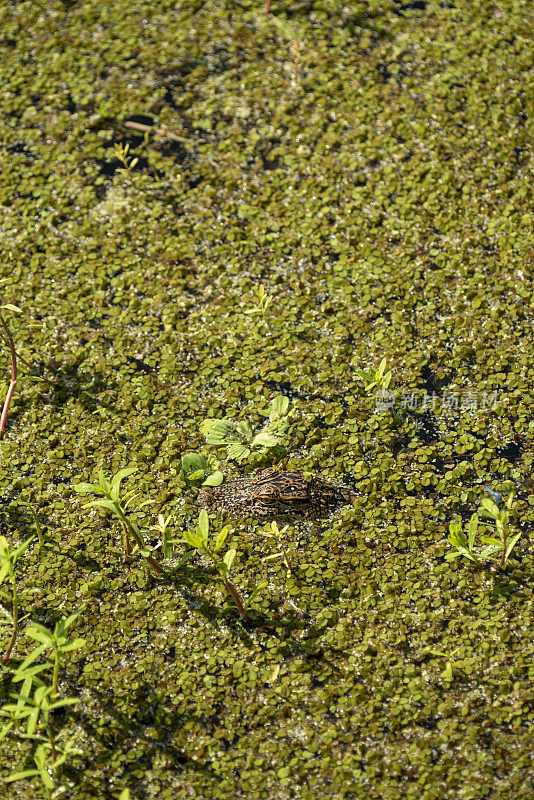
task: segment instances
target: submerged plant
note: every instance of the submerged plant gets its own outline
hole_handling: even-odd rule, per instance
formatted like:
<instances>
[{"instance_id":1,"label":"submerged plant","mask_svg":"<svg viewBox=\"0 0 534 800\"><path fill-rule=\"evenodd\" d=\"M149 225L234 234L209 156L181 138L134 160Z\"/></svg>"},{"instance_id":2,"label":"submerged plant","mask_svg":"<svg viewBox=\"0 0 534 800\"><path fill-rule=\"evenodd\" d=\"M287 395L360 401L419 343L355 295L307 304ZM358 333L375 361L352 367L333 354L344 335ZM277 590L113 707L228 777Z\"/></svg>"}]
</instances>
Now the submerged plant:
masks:
<instances>
[{"instance_id":1,"label":"submerged plant","mask_svg":"<svg viewBox=\"0 0 534 800\"><path fill-rule=\"evenodd\" d=\"M474 563L481 564L488 560L494 559L496 555L500 553L500 558L495 565L496 568L502 568L508 559L521 534L520 532L512 536L508 534L509 518L514 496L510 494L501 510L490 498L483 498L479 512L493 518L495 527L494 531L495 535L481 535L480 540L485 547L477 545L477 536L479 532L479 525L489 526L491 523L480 523L478 512L472 515L465 533L461 521L457 519L449 524L449 543L456 548L456 552L447 554L445 558L449 561L462 557Z\"/></svg>"},{"instance_id":2,"label":"submerged plant","mask_svg":"<svg viewBox=\"0 0 534 800\"><path fill-rule=\"evenodd\" d=\"M139 511L152 501L145 501L136 505L138 495L134 489L121 495L121 482L126 478L137 472L137 468L125 468L120 470L109 480L105 476L102 469L99 474L98 484L84 483L77 484L72 488L79 494L91 494L103 495L103 499L95 500L85 504L83 508L103 508L111 512L119 521L124 532L125 546L125 552L127 556L138 550L154 570L161 575L164 571L160 564L155 560L145 542L142 534L137 524L131 517L131 513ZM132 539L135 543L132 551L131 544Z\"/></svg>"},{"instance_id":3,"label":"submerged plant","mask_svg":"<svg viewBox=\"0 0 534 800\"><path fill-rule=\"evenodd\" d=\"M228 535L232 529L231 526L225 526L217 535L214 541L210 541L209 520L207 512L203 509L200 513L197 526L195 532L183 531L183 540L194 549L185 556L192 554L196 551L205 555L212 561L222 582L237 608L240 614L244 619L248 619L246 607L256 595L265 588L267 582L258 585L249 597L247 603L243 600L237 588L229 578L237 552L235 548L230 548L223 554L223 549Z\"/></svg>"},{"instance_id":4,"label":"submerged plant","mask_svg":"<svg viewBox=\"0 0 534 800\"><path fill-rule=\"evenodd\" d=\"M226 447L228 457L240 462L246 459L255 451L263 455L267 454L269 451L282 450L282 438L289 428L289 399L281 395L273 400L269 408L258 412L263 416L268 416L268 422L256 435L247 421L236 422L230 419L205 419L200 426L200 431L205 437L208 444Z\"/></svg>"}]
</instances>

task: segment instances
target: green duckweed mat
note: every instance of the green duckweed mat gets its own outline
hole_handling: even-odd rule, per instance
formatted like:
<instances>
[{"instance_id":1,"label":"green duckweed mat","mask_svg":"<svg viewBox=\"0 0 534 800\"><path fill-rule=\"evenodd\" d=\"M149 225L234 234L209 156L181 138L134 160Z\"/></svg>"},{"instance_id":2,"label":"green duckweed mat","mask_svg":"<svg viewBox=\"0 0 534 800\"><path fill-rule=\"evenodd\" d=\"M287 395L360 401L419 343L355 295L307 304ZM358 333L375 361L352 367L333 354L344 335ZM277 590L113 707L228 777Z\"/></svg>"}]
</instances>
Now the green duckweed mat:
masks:
<instances>
[{"instance_id":1,"label":"green duckweed mat","mask_svg":"<svg viewBox=\"0 0 534 800\"><path fill-rule=\"evenodd\" d=\"M72 631L87 643L70 655L61 671L60 690L81 700L57 716L54 725L74 736L83 753L67 764L56 797L109 800L129 788L132 800L157 798L514 800L531 796L533 732L532 562L534 405L533 12L530 0L306 2L274 0L267 18L260 0L161 0L9 2L0 4L1 92L0 246L3 301L21 307L22 316L5 312L24 358L1 448L1 532L15 545L35 530L23 500L33 502L45 533L45 549L32 545L17 566L20 587L34 588L22 611L49 628L63 615L85 606ZM285 535L294 570L288 575L262 520L236 521L229 539L238 552L234 580L245 598L264 579L269 584L253 604L254 625L244 623L201 558L176 567L186 547L178 543L163 577L153 576L139 555L123 561L120 528L101 510L85 510L72 485L133 465L139 469L131 484L154 503L145 509L144 525L154 524L158 513L173 514L176 535L197 522L194 493L178 476L183 453L207 450L198 426L208 416L262 423L260 412L280 393L291 399L293 416L279 465L313 472L355 489L357 501L325 516L291 519ZM467 521L486 495L485 486L504 495L515 492L511 523L521 537L503 571L447 561L449 524L457 515ZM380 410L354 369L376 367L385 356L393 377L394 407ZM8 736L0 744L1 773L33 766L30 743ZM239 465L215 449L227 478L242 476L272 462L258 454ZM43 800L41 784L32 778L3 786L8 800ZM14 668L32 648L22 633L0 682L1 702L6 703ZM249 314L261 285L271 300L266 321ZM116 153L118 143L138 162L125 171ZM124 124L128 121L160 128L146 135ZM0 628L4 648L11 632L7 617Z\"/></svg>"}]
</instances>

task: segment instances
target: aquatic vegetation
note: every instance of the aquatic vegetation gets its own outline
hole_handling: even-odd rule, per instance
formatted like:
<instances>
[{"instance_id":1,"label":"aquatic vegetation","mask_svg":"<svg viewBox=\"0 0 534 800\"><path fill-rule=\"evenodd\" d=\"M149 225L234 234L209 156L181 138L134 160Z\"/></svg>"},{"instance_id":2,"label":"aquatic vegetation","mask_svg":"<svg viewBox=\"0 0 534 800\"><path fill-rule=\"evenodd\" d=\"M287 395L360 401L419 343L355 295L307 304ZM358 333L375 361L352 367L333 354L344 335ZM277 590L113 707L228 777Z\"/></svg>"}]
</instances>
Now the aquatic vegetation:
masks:
<instances>
[{"instance_id":1,"label":"aquatic vegetation","mask_svg":"<svg viewBox=\"0 0 534 800\"><path fill-rule=\"evenodd\" d=\"M273 399L269 409L258 411L263 416L267 416L268 420L266 424L258 433L254 433L250 424L246 421L237 422L231 419L205 419L199 427L208 444L226 447L228 458L241 462L246 460L254 450L263 455L283 452L282 444L284 435L289 428L289 399L281 395Z\"/></svg>"},{"instance_id":2,"label":"aquatic vegetation","mask_svg":"<svg viewBox=\"0 0 534 800\"><path fill-rule=\"evenodd\" d=\"M152 502L149 500L137 503L139 495L135 489L121 495L121 484L124 479L136 473L137 468L124 468L118 471L109 481L105 476L102 469L99 473L98 484L85 483L79 483L73 486L74 491L81 495L92 494L103 495L104 499L91 501L82 506L86 509L93 508L102 508L110 511L120 523L124 533L125 551L127 556L138 551L154 570L160 574L164 572L163 568L154 558L146 544L140 529L132 517L132 512L136 513ZM132 539L134 543L133 549L131 545Z\"/></svg>"},{"instance_id":3,"label":"aquatic vegetation","mask_svg":"<svg viewBox=\"0 0 534 800\"><path fill-rule=\"evenodd\" d=\"M509 518L514 497L511 493L500 510L494 502L487 498L482 499L480 513L490 516L494 522L494 535L480 535L480 541L486 546L482 547L476 542L480 524L488 527L489 523L479 523L479 516L476 512L472 515L465 533L461 521L455 520L449 524L449 543L456 548L456 552L448 554L444 557L449 561L462 557L469 561L479 564L494 559L496 555L500 553L500 558L494 566L501 568L505 565L522 533L522 532L509 536Z\"/></svg>"},{"instance_id":4,"label":"aquatic vegetation","mask_svg":"<svg viewBox=\"0 0 534 800\"><path fill-rule=\"evenodd\" d=\"M45 544L44 540L44 536L42 526L38 516L37 511L32 503L23 500L19 500L18 505L28 508L34 521L38 543L38 548L40 553L43 548Z\"/></svg>"},{"instance_id":5,"label":"aquatic vegetation","mask_svg":"<svg viewBox=\"0 0 534 800\"><path fill-rule=\"evenodd\" d=\"M444 681L451 682L454 675L455 661L454 656L462 649L458 647L448 653L440 650L430 649L427 651L429 655L445 659L445 667L441 674L441 676Z\"/></svg>"},{"instance_id":6,"label":"aquatic vegetation","mask_svg":"<svg viewBox=\"0 0 534 800\"><path fill-rule=\"evenodd\" d=\"M8 326L2 314L0 312L0 325L2 329L2 334L8 345L10 353L11 373L11 377L6 397L4 401L2 412L0 418L0 438L2 437L6 424L10 406L16 383L18 371L17 364L17 353L12 335ZM5 310L17 313L22 313L18 307L12 304L4 304L0 306L0 310Z\"/></svg>"},{"instance_id":7,"label":"aquatic vegetation","mask_svg":"<svg viewBox=\"0 0 534 800\"><path fill-rule=\"evenodd\" d=\"M28 513L16 511L20 495L34 505L44 530L45 548L32 544L17 564L18 586L40 587L20 614L35 605L43 615L89 600L83 622L86 648L71 653L85 754L67 795L99 800L129 788L133 797L271 797L275 794L332 800L341 785L358 800L439 795L470 800L491 792L504 798L528 795L533 744L531 627L534 434L532 275L534 267L532 101L531 3L434 2L272 3L271 13L290 25L302 43L296 81L293 42L261 18L260 1L90 3L4 3L1 18L0 272L17 287L8 297L38 323L24 341L37 375L58 374L54 386L22 380L22 362L2 442L0 532L16 546L36 530ZM175 567L188 545L173 543L172 564L162 558L172 539L196 525L195 488L180 477L182 454L213 452L229 481L269 467L329 475L336 485L350 480L358 499L333 516L296 518L286 533L291 575L281 559L263 560L282 548L261 533L268 518L239 521L218 555L238 549L229 578L243 598L268 574L269 586L249 615L281 613L274 634L219 622L217 604L239 621L211 559L196 550L182 570ZM515 494L508 534L523 532L501 574L488 568L501 550L479 568L470 561L447 563L449 522L461 514L465 533L483 483ZM122 527L110 511L80 507L105 495L75 496L71 484L96 479L97 464L108 477L124 466L137 467L136 488L154 504L131 516L168 575L154 581L139 553L122 563ZM286 452L254 449L240 465L227 459L227 445L204 445L198 429L204 418L246 420L256 434L267 421L258 414L278 394L291 398L298 411L281 441ZM374 397L353 367L374 371L385 356L398 413L373 414ZM1 763L33 767L20 742L8 735L0 744ZM453 655L450 687L440 676L448 660L429 662L421 654L428 646ZM260 284L272 300L264 316L242 313L257 304ZM126 159L140 158L128 178L113 146L130 144ZM37 777L6 791L43 798ZM440 401L469 392L476 399L469 408ZM478 534L495 535L493 520L479 512ZM18 346L17 316L2 312ZM210 539L225 524L210 519ZM408 405L413 394L433 405Z\"/></svg>"},{"instance_id":8,"label":"aquatic vegetation","mask_svg":"<svg viewBox=\"0 0 534 800\"><path fill-rule=\"evenodd\" d=\"M273 520L270 525L267 531L263 531L262 534L265 538L274 538L277 544L280 548L279 552L274 553L264 557L263 561L267 562L279 559L282 560L289 576L292 572L290 555L287 549L287 544L284 535L289 528L289 525L285 525L282 529L279 529L277 522Z\"/></svg>"},{"instance_id":9,"label":"aquatic vegetation","mask_svg":"<svg viewBox=\"0 0 534 800\"><path fill-rule=\"evenodd\" d=\"M211 454L206 457L196 453L187 453L182 456L180 476L188 486L218 486L224 478L223 474L218 468L219 464L215 456Z\"/></svg>"},{"instance_id":10,"label":"aquatic vegetation","mask_svg":"<svg viewBox=\"0 0 534 800\"><path fill-rule=\"evenodd\" d=\"M272 301L272 296L266 293L264 285L260 284L256 291L257 302L250 308L244 311L244 314L248 316L260 316L262 322L270 332L273 332L269 321L267 317L267 311Z\"/></svg>"},{"instance_id":11,"label":"aquatic vegetation","mask_svg":"<svg viewBox=\"0 0 534 800\"><path fill-rule=\"evenodd\" d=\"M36 745L33 754L35 768L16 770L3 779L7 783L37 777L41 782L45 800L50 800L60 784L62 768L65 763L83 752L76 744L76 736L67 737L54 721L54 712L78 703L78 698L59 696L59 674L67 654L84 646L85 642L82 638L69 639L67 633L83 609L79 609L67 617L62 616L52 631L33 621L24 631L25 635L39 643L16 669L12 677L13 683L22 682L21 691L9 693L13 702L4 704L0 709L0 717L7 720L0 730L0 741L8 736L16 736L22 740L32 742ZM46 653L48 657L44 663L37 663Z\"/></svg>"},{"instance_id":12,"label":"aquatic vegetation","mask_svg":"<svg viewBox=\"0 0 534 800\"><path fill-rule=\"evenodd\" d=\"M19 591L15 566L18 560L26 551L35 537L30 537L17 548L11 548L5 536L0 536L0 598L7 603L10 608L9 612L5 609L1 609L10 619L12 626L12 633L6 650L2 658L2 663L6 663L10 657L18 635L19 625L23 618L19 618L21 597L34 591L31 587L26 586ZM8 585L7 589L2 588L4 584Z\"/></svg>"},{"instance_id":13,"label":"aquatic vegetation","mask_svg":"<svg viewBox=\"0 0 534 800\"><path fill-rule=\"evenodd\" d=\"M514 548L521 536L521 531L510 536L509 525L510 515L514 498L514 493L511 493L506 499L501 509L492 500L485 498L482 500L480 512L481 513L492 518L494 527L494 535L486 535L481 537L483 542L489 546L496 548L497 554L500 550L501 555L496 567L502 568L508 560ZM482 523L487 526L489 523Z\"/></svg>"},{"instance_id":14,"label":"aquatic vegetation","mask_svg":"<svg viewBox=\"0 0 534 800\"><path fill-rule=\"evenodd\" d=\"M116 171L124 174L129 178L131 178L131 171L137 164L139 160L138 157L132 157L128 155L130 147L129 143L123 144L119 143L115 143L114 148L114 152L119 161L123 164L123 167Z\"/></svg>"},{"instance_id":15,"label":"aquatic vegetation","mask_svg":"<svg viewBox=\"0 0 534 800\"><path fill-rule=\"evenodd\" d=\"M387 359L384 357L376 369L364 370L359 368L355 368L355 372L360 378L364 380L366 393L369 393L374 390L387 390L391 383L392 375L392 371L390 370L386 372L387 366Z\"/></svg>"},{"instance_id":16,"label":"aquatic vegetation","mask_svg":"<svg viewBox=\"0 0 534 800\"><path fill-rule=\"evenodd\" d=\"M161 543L164 559L168 560L172 558L174 553L174 536L169 526L173 520L173 516L170 515L165 518L163 514L159 514L157 518L157 522L151 529L161 534Z\"/></svg>"},{"instance_id":17,"label":"aquatic vegetation","mask_svg":"<svg viewBox=\"0 0 534 800\"><path fill-rule=\"evenodd\" d=\"M202 509L199 516L197 526L194 532L186 530L181 534L184 541L200 554L207 556L214 566L222 583L235 604L242 618L249 619L245 608L266 586L267 582L260 583L251 593L247 601L244 601L239 591L229 577L237 554L236 548L229 548L222 556L222 552L228 535L232 530L231 526L224 526L217 534L214 540L210 541L209 518L206 510Z\"/></svg>"}]
</instances>

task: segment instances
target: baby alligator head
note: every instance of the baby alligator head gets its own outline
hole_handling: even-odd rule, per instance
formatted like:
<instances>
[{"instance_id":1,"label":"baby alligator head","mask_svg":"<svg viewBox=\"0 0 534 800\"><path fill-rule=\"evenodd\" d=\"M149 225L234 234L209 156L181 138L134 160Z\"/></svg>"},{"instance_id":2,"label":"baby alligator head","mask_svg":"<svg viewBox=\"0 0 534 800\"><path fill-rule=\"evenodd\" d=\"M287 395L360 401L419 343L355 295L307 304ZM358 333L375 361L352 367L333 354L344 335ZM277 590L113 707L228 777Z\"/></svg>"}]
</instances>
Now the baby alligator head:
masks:
<instances>
[{"instance_id":1,"label":"baby alligator head","mask_svg":"<svg viewBox=\"0 0 534 800\"><path fill-rule=\"evenodd\" d=\"M353 495L349 490L336 487L318 476L307 480L301 471L284 471L273 468L269 468L252 477L228 483L212 489L201 490L197 498L197 503L213 513L225 513L231 516L266 516L294 512L322 512L340 503L352 501Z\"/></svg>"}]
</instances>

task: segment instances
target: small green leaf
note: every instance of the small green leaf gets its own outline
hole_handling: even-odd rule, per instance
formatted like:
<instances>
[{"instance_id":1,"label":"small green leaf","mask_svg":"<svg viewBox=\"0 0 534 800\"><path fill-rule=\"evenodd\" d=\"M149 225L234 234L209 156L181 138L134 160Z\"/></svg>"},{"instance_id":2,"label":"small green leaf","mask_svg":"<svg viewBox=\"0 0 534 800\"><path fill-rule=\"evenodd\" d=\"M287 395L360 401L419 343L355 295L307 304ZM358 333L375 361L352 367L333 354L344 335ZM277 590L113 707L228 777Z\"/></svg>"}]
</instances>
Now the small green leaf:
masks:
<instances>
[{"instance_id":1,"label":"small green leaf","mask_svg":"<svg viewBox=\"0 0 534 800\"><path fill-rule=\"evenodd\" d=\"M228 446L228 457L233 458L239 462L247 458L250 453L250 449L239 443L235 443Z\"/></svg>"},{"instance_id":2,"label":"small green leaf","mask_svg":"<svg viewBox=\"0 0 534 800\"><path fill-rule=\"evenodd\" d=\"M204 509L202 509L199 515L198 524L197 530L201 537L202 544L206 549L208 544L209 530L209 519L207 511Z\"/></svg>"},{"instance_id":3,"label":"small green leaf","mask_svg":"<svg viewBox=\"0 0 534 800\"><path fill-rule=\"evenodd\" d=\"M237 424L236 429L240 435L244 437L247 442L252 436L252 429L250 425L247 421L242 421Z\"/></svg>"},{"instance_id":4,"label":"small green leaf","mask_svg":"<svg viewBox=\"0 0 534 800\"><path fill-rule=\"evenodd\" d=\"M8 303L1 306L0 307L0 308L18 313L22 313L22 310L18 307L12 304Z\"/></svg>"},{"instance_id":5,"label":"small green leaf","mask_svg":"<svg viewBox=\"0 0 534 800\"><path fill-rule=\"evenodd\" d=\"M209 443L214 444L224 443L233 427L225 420L207 419L202 422L199 429Z\"/></svg>"},{"instance_id":6,"label":"small green leaf","mask_svg":"<svg viewBox=\"0 0 534 800\"><path fill-rule=\"evenodd\" d=\"M266 432L262 432L255 436L251 443L252 447L256 447L261 446L271 448L280 445L280 440Z\"/></svg>"},{"instance_id":7,"label":"small green leaf","mask_svg":"<svg viewBox=\"0 0 534 800\"><path fill-rule=\"evenodd\" d=\"M11 729L14 725L14 722L9 722L0 729L0 741L3 741Z\"/></svg>"},{"instance_id":8,"label":"small green leaf","mask_svg":"<svg viewBox=\"0 0 534 800\"><path fill-rule=\"evenodd\" d=\"M478 528L478 524L479 520L477 513L474 513L471 518L469 523L468 530L468 546L469 550L472 550L474 545Z\"/></svg>"},{"instance_id":9,"label":"small green leaf","mask_svg":"<svg viewBox=\"0 0 534 800\"><path fill-rule=\"evenodd\" d=\"M187 476L187 480L192 483L198 481L203 480L205 476L205 474L204 470L198 470L198 471L190 473Z\"/></svg>"},{"instance_id":10,"label":"small green leaf","mask_svg":"<svg viewBox=\"0 0 534 800\"><path fill-rule=\"evenodd\" d=\"M245 604L245 607L248 607L255 598L262 593L264 589L268 586L268 581L264 581L257 586L256 586L249 596Z\"/></svg>"},{"instance_id":11,"label":"small green leaf","mask_svg":"<svg viewBox=\"0 0 534 800\"><path fill-rule=\"evenodd\" d=\"M490 545L480 550L479 559L484 560L489 559L494 557L496 553L500 552L503 546L499 543L498 545Z\"/></svg>"},{"instance_id":12,"label":"small green leaf","mask_svg":"<svg viewBox=\"0 0 534 800\"><path fill-rule=\"evenodd\" d=\"M490 516L494 518L498 518L500 513L498 507L488 498L483 498L481 505L482 509Z\"/></svg>"},{"instance_id":13,"label":"small green leaf","mask_svg":"<svg viewBox=\"0 0 534 800\"><path fill-rule=\"evenodd\" d=\"M106 478L102 469L100 469L98 477L98 484L105 495L110 493L110 485Z\"/></svg>"},{"instance_id":14,"label":"small green leaf","mask_svg":"<svg viewBox=\"0 0 534 800\"><path fill-rule=\"evenodd\" d=\"M202 537L194 534L186 529L182 534L183 540L192 547L196 549L202 549Z\"/></svg>"},{"instance_id":15,"label":"small green leaf","mask_svg":"<svg viewBox=\"0 0 534 800\"><path fill-rule=\"evenodd\" d=\"M515 535L509 538L506 545L505 558L507 559L511 553L515 545L521 536L521 531Z\"/></svg>"},{"instance_id":16,"label":"small green leaf","mask_svg":"<svg viewBox=\"0 0 534 800\"><path fill-rule=\"evenodd\" d=\"M50 704L49 708L52 710L62 707L65 707L71 705L75 705L79 702L79 698L66 698L61 700L56 701Z\"/></svg>"},{"instance_id":17,"label":"small green leaf","mask_svg":"<svg viewBox=\"0 0 534 800\"><path fill-rule=\"evenodd\" d=\"M370 372L365 372L364 370L357 368L354 369L355 373L360 377L366 381L366 382L371 381L375 378L374 377Z\"/></svg>"},{"instance_id":18,"label":"small green leaf","mask_svg":"<svg viewBox=\"0 0 534 800\"><path fill-rule=\"evenodd\" d=\"M194 554L198 548L194 546L194 549L188 550L181 558L176 566L176 569L180 569Z\"/></svg>"},{"instance_id":19,"label":"small green leaf","mask_svg":"<svg viewBox=\"0 0 534 800\"><path fill-rule=\"evenodd\" d=\"M25 630L25 634L36 640L41 642L48 646L52 645L54 641L53 633L44 626L38 623L34 622Z\"/></svg>"},{"instance_id":20,"label":"small green leaf","mask_svg":"<svg viewBox=\"0 0 534 800\"><path fill-rule=\"evenodd\" d=\"M124 468L118 471L113 477L111 481L111 486L110 495L114 500L118 500L119 496L121 482L126 478L136 473L138 468L132 467L130 468Z\"/></svg>"},{"instance_id":21,"label":"small green leaf","mask_svg":"<svg viewBox=\"0 0 534 800\"><path fill-rule=\"evenodd\" d=\"M12 773L3 780L7 783L20 780L25 778L34 776L39 774L38 770L34 769L25 770Z\"/></svg>"},{"instance_id":22,"label":"small green leaf","mask_svg":"<svg viewBox=\"0 0 534 800\"><path fill-rule=\"evenodd\" d=\"M207 466L206 459L202 455L195 453L187 453L182 456L181 463L182 468L187 475L201 471L206 471Z\"/></svg>"},{"instance_id":23,"label":"small green leaf","mask_svg":"<svg viewBox=\"0 0 534 800\"><path fill-rule=\"evenodd\" d=\"M105 508L111 511L121 518L118 512L116 502L111 500L104 499L92 501L84 505L84 508L100 507Z\"/></svg>"},{"instance_id":24,"label":"small green leaf","mask_svg":"<svg viewBox=\"0 0 534 800\"><path fill-rule=\"evenodd\" d=\"M73 623L86 607L82 606L82 607L67 617L62 617L57 626L57 631L59 635L63 635L70 628Z\"/></svg>"},{"instance_id":25,"label":"small green leaf","mask_svg":"<svg viewBox=\"0 0 534 800\"><path fill-rule=\"evenodd\" d=\"M228 574L232 567L237 551L234 549L229 549L223 558L223 563L225 564Z\"/></svg>"},{"instance_id":26,"label":"small green leaf","mask_svg":"<svg viewBox=\"0 0 534 800\"><path fill-rule=\"evenodd\" d=\"M41 709L38 705L30 714L28 718L26 731L30 736L34 734L37 728L39 718Z\"/></svg>"},{"instance_id":27,"label":"small green leaf","mask_svg":"<svg viewBox=\"0 0 534 800\"><path fill-rule=\"evenodd\" d=\"M365 390L366 393L371 393L378 385L376 381L374 381L366 385Z\"/></svg>"},{"instance_id":28,"label":"small green leaf","mask_svg":"<svg viewBox=\"0 0 534 800\"><path fill-rule=\"evenodd\" d=\"M213 487L221 484L224 478L223 472L217 471L208 476L202 485L205 486L209 486Z\"/></svg>"},{"instance_id":29,"label":"small green leaf","mask_svg":"<svg viewBox=\"0 0 534 800\"><path fill-rule=\"evenodd\" d=\"M481 536L481 541L485 544L491 545L496 547L499 548L502 546L502 541L496 538L497 537L485 536Z\"/></svg>"},{"instance_id":30,"label":"small green leaf","mask_svg":"<svg viewBox=\"0 0 534 800\"><path fill-rule=\"evenodd\" d=\"M454 546L460 548L467 549L468 545L468 541L466 536L463 530L462 531L461 523L455 522L450 522L449 529L450 533L448 538L450 543Z\"/></svg>"},{"instance_id":31,"label":"small green leaf","mask_svg":"<svg viewBox=\"0 0 534 800\"><path fill-rule=\"evenodd\" d=\"M78 638L64 645L62 645L60 649L62 653L71 651L83 647L85 644L85 639L81 638Z\"/></svg>"},{"instance_id":32,"label":"small green leaf","mask_svg":"<svg viewBox=\"0 0 534 800\"><path fill-rule=\"evenodd\" d=\"M272 411L277 413L281 415L285 415L289 407L289 398L283 395L279 395L273 400L271 405Z\"/></svg>"},{"instance_id":33,"label":"small green leaf","mask_svg":"<svg viewBox=\"0 0 534 800\"><path fill-rule=\"evenodd\" d=\"M217 535L213 549L213 552L216 553L220 550L224 543L231 529L230 526L225 526Z\"/></svg>"},{"instance_id":34,"label":"small green leaf","mask_svg":"<svg viewBox=\"0 0 534 800\"><path fill-rule=\"evenodd\" d=\"M77 484L72 487L74 491L81 494L94 493L101 494L103 493L99 486L89 483L82 483Z\"/></svg>"}]
</instances>

